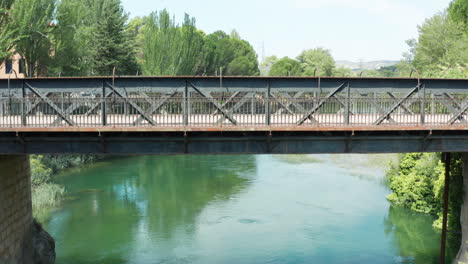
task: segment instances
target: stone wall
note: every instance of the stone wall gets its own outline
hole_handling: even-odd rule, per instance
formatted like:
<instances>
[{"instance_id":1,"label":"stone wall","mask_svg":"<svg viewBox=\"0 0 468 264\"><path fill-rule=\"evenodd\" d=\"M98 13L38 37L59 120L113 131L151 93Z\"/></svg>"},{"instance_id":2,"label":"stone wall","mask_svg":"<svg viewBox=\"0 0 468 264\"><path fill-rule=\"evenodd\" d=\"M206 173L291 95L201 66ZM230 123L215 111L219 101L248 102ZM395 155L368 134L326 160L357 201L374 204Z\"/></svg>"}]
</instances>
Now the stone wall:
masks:
<instances>
[{"instance_id":1,"label":"stone wall","mask_svg":"<svg viewBox=\"0 0 468 264\"><path fill-rule=\"evenodd\" d=\"M32 242L31 239L32 217L31 191L29 156L25 155L14 156L0 155L0 263L5 264L26 264L31 263Z\"/></svg>"}]
</instances>

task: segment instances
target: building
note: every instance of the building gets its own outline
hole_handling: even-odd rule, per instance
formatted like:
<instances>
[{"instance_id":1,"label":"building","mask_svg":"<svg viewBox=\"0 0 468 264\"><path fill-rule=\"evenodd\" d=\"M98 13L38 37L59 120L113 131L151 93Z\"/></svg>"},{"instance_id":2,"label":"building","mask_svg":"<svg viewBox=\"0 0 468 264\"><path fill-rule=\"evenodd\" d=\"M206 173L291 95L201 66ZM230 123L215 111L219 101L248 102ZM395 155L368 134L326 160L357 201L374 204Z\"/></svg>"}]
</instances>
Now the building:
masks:
<instances>
[{"instance_id":1,"label":"building","mask_svg":"<svg viewBox=\"0 0 468 264\"><path fill-rule=\"evenodd\" d=\"M10 78L24 78L25 76L25 60L21 58L21 56L17 53L11 57L0 64L0 79L4 78L8 78L10 74Z\"/></svg>"}]
</instances>

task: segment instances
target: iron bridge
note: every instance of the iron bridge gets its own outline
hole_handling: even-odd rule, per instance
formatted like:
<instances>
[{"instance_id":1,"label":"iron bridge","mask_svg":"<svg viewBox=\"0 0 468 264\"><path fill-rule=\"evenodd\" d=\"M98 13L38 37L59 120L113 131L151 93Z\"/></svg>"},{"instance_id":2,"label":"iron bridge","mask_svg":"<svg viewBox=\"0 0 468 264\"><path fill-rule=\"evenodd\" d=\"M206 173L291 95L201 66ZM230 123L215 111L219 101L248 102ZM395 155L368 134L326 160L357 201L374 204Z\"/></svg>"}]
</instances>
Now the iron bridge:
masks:
<instances>
[{"instance_id":1,"label":"iron bridge","mask_svg":"<svg viewBox=\"0 0 468 264\"><path fill-rule=\"evenodd\" d=\"M402 152L468 152L468 79L295 77L209 77L187 76L183 77L98 77L6 79L0 79L0 154L59 153L163 154L184 154L317 153L379 153Z\"/></svg>"}]
</instances>

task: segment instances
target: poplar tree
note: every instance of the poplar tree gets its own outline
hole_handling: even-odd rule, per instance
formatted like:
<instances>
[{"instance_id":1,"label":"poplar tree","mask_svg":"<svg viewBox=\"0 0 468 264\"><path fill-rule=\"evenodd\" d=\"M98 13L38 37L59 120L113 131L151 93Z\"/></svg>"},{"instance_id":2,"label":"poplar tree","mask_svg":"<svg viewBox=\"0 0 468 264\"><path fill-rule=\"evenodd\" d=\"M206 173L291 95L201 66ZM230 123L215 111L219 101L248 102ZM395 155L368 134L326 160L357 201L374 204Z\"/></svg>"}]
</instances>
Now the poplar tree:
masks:
<instances>
[{"instance_id":1,"label":"poplar tree","mask_svg":"<svg viewBox=\"0 0 468 264\"><path fill-rule=\"evenodd\" d=\"M175 18L170 16L166 10L162 10L164 11L151 13L149 17L145 18L145 27L142 33L143 35L142 45L143 59L142 67L145 74L150 75L194 75L202 63L203 57L204 34L196 28L195 19L185 15L184 23L180 26L175 22Z\"/></svg>"}]
</instances>

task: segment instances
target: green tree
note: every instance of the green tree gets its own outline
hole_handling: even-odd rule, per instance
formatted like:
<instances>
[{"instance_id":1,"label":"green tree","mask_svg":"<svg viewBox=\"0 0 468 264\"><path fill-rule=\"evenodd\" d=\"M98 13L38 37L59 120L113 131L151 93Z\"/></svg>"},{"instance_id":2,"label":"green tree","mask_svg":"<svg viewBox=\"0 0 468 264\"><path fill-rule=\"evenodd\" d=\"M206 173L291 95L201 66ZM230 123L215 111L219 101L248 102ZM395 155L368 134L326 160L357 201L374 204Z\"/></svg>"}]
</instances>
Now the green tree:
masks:
<instances>
[{"instance_id":1,"label":"green tree","mask_svg":"<svg viewBox=\"0 0 468 264\"><path fill-rule=\"evenodd\" d=\"M31 173L31 184L33 188L37 187L40 185L49 183L51 179L52 171L51 169L45 166L42 162L43 156L39 155L32 155L30 159Z\"/></svg>"},{"instance_id":2,"label":"green tree","mask_svg":"<svg viewBox=\"0 0 468 264\"><path fill-rule=\"evenodd\" d=\"M27 76L33 76L45 74L49 62L52 42L51 39L51 33L54 27L53 20L53 16L55 8L55 0L15 0L11 13L13 18L12 26L17 30L17 34L21 37L13 43L15 49L25 61L26 67L25 72Z\"/></svg>"},{"instance_id":3,"label":"green tree","mask_svg":"<svg viewBox=\"0 0 468 264\"><path fill-rule=\"evenodd\" d=\"M14 41L17 37L17 30L12 26L11 11L11 7L14 1L12 0L0 0L0 61L2 61L11 55L12 50Z\"/></svg>"},{"instance_id":4,"label":"green tree","mask_svg":"<svg viewBox=\"0 0 468 264\"><path fill-rule=\"evenodd\" d=\"M231 37L221 30L208 35L205 39L205 43L204 52L205 56L203 66L203 74L212 75L220 72L221 68L224 75L233 75L256 76L260 74L260 69L259 71L257 56L252 46L246 41L241 39L239 35L236 33L231 34Z\"/></svg>"},{"instance_id":5,"label":"green tree","mask_svg":"<svg viewBox=\"0 0 468 264\"><path fill-rule=\"evenodd\" d=\"M300 61L304 76L313 76L315 71L315 75L326 76L333 76L333 71L335 67L335 62L333 58L330 53L330 51L322 48L317 48L303 51L297 58Z\"/></svg>"},{"instance_id":6,"label":"green tree","mask_svg":"<svg viewBox=\"0 0 468 264\"><path fill-rule=\"evenodd\" d=\"M184 23L180 26L175 22L175 18L171 18L168 11L164 10L160 12L154 12L144 20L145 26L142 31L143 37L142 43L143 61L142 65L144 73L148 75L194 75L202 63L203 54L204 34L196 28L195 19L186 14L185 16Z\"/></svg>"},{"instance_id":7,"label":"green tree","mask_svg":"<svg viewBox=\"0 0 468 264\"><path fill-rule=\"evenodd\" d=\"M93 33L96 27L99 8L99 2L95 0L86 1L76 0L63 0L58 4L55 19L57 24L53 33L54 39L54 54L49 71L49 75L56 75L60 74L66 76L85 76L90 74L93 66L95 51L96 50L93 44Z\"/></svg>"},{"instance_id":8,"label":"green tree","mask_svg":"<svg viewBox=\"0 0 468 264\"><path fill-rule=\"evenodd\" d=\"M302 73L302 69L300 64L299 61L287 57L283 57L283 58L276 61L271 67L271 69L269 75L272 76L300 76Z\"/></svg>"},{"instance_id":9,"label":"green tree","mask_svg":"<svg viewBox=\"0 0 468 264\"><path fill-rule=\"evenodd\" d=\"M260 73L261 76L268 76L272 66L278 59L277 56L273 56L275 55L267 57L266 57L263 62L259 65Z\"/></svg>"},{"instance_id":10,"label":"green tree","mask_svg":"<svg viewBox=\"0 0 468 264\"><path fill-rule=\"evenodd\" d=\"M408 57L413 67L417 69L423 76L436 77L457 77L464 78L468 77L467 63L468 61L468 35L464 30L462 25L448 18L445 12L436 15L426 20L422 25L418 27L419 33L418 41L412 40L407 42L410 46L410 53Z\"/></svg>"},{"instance_id":11,"label":"green tree","mask_svg":"<svg viewBox=\"0 0 468 264\"><path fill-rule=\"evenodd\" d=\"M456 22L461 23L463 24L465 33L467 33L468 21L468 1L464 0L455 0L450 3L448 10L448 14L449 18Z\"/></svg>"},{"instance_id":12,"label":"green tree","mask_svg":"<svg viewBox=\"0 0 468 264\"><path fill-rule=\"evenodd\" d=\"M333 76L342 77L352 77L354 75L351 69L350 68L338 67L340 68L335 68L333 71Z\"/></svg>"},{"instance_id":13,"label":"green tree","mask_svg":"<svg viewBox=\"0 0 468 264\"><path fill-rule=\"evenodd\" d=\"M120 0L102 0L102 6L101 13L98 20L93 38L94 38L93 46L97 49L96 50L92 74L97 75L110 75L115 67L117 74L124 74L135 75L139 68L135 55L135 45L127 33L126 29L127 17L122 8Z\"/></svg>"}]
</instances>

